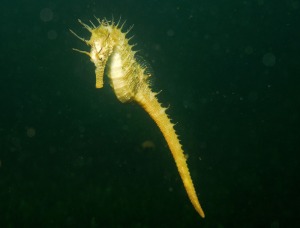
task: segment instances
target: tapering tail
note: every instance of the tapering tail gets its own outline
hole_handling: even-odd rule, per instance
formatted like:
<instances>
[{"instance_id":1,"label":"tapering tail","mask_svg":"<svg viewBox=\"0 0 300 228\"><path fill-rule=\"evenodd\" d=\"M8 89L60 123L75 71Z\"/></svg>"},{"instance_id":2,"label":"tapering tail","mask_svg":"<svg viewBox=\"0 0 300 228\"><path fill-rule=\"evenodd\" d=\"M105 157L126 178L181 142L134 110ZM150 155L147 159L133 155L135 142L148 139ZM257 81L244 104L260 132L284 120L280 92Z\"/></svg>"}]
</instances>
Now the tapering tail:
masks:
<instances>
[{"instance_id":1,"label":"tapering tail","mask_svg":"<svg viewBox=\"0 0 300 228\"><path fill-rule=\"evenodd\" d=\"M174 159L185 188L189 198L194 207L201 217L205 217L204 213L198 199L190 174L186 161L182 147L180 143L177 135L174 129L174 125L169 118L166 113L166 108L163 108L161 104L158 101L155 93L151 92L150 88L146 87L135 95L136 102L140 104L149 114L156 123L159 128L163 134L166 141L170 149Z\"/></svg>"}]
</instances>

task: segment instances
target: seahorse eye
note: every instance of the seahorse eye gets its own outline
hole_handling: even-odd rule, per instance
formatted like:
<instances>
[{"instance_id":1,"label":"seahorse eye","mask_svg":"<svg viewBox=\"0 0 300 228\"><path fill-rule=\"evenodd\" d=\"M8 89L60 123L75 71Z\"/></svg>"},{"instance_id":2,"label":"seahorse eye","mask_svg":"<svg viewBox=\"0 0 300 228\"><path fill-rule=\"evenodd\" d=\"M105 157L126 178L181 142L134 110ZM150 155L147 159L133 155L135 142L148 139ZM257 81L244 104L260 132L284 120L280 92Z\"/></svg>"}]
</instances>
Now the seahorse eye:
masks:
<instances>
[{"instance_id":1,"label":"seahorse eye","mask_svg":"<svg viewBox=\"0 0 300 228\"><path fill-rule=\"evenodd\" d=\"M99 54L98 57L100 61L103 61L104 59L104 55L103 54Z\"/></svg>"}]
</instances>

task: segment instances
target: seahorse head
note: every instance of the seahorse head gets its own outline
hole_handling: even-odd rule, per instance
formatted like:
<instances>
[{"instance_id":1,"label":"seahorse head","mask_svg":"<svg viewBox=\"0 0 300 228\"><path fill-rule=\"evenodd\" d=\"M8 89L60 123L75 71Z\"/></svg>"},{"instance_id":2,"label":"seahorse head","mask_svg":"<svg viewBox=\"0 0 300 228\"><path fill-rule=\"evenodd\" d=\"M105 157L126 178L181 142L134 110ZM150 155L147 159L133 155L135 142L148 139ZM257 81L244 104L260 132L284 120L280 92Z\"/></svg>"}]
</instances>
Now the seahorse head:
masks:
<instances>
[{"instance_id":1,"label":"seahorse head","mask_svg":"<svg viewBox=\"0 0 300 228\"><path fill-rule=\"evenodd\" d=\"M84 23L80 20L78 20L80 24L82 24L91 34L90 40L87 40L79 36L74 32L70 30L71 33L91 47L90 52L80 50L72 48L72 49L81 53L87 54L96 67L95 71L96 77L96 88L103 88L103 79L105 67L109 57L113 50L114 45L114 41L111 36L113 30L113 26L109 25L108 21L101 21L97 19L100 25L97 28L92 22L92 27Z\"/></svg>"},{"instance_id":2,"label":"seahorse head","mask_svg":"<svg viewBox=\"0 0 300 228\"><path fill-rule=\"evenodd\" d=\"M91 61L95 64L96 68L95 70L96 78L96 88L102 88L103 86L103 77L106 63L113 50L113 41L110 36L111 31L109 27L105 26L100 26L96 28L91 30L91 37L89 41L87 41L87 45L91 46L90 55Z\"/></svg>"}]
</instances>

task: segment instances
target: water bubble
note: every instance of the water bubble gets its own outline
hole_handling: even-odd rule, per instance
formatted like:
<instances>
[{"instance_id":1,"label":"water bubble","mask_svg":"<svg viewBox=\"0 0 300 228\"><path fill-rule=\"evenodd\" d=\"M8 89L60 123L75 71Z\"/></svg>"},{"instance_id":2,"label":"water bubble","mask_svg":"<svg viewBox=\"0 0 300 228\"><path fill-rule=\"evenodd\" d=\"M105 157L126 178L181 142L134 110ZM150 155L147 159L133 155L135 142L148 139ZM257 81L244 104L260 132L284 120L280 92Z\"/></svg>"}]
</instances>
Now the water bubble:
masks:
<instances>
[{"instance_id":1,"label":"water bubble","mask_svg":"<svg viewBox=\"0 0 300 228\"><path fill-rule=\"evenodd\" d=\"M57 32L55 30L52 30L48 31L47 35L48 39L53 40L57 38Z\"/></svg>"},{"instance_id":2,"label":"water bubble","mask_svg":"<svg viewBox=\"0 0 300 228\"><path fill-rule=\"evenodd\" d=\"M51 21L53 18L53 11L49 8L45 8L41 10L40 13L40 17L42 21L47 22Z\"/></svg>"},{"instance_id":3,"label":"water bubble","mask_svg":"<svg viewBox=\"0 0 300 228\"><path fill-rule=\"evenodd\" d=\"M30 127L31 128L28 128L26 132L27 136L31 138L35 136L36 134L36 130L34 128Z\"/></svg>"},{"instance_id":4,"label":"water bubble","mask_svg":"<svg viewBox=\"0 0 300 228\"><path fill-rule=\"evenodd\" d=\"M252 102L253 102L257 101L258 97L258 93L255 91L251 91L248 95L248 100Z\"/></svg>"},{"instance_id":5,"label":"water bubble","mask_svg":"<svg viewBox=\"0 0 300 228\"><path fill-rule=\"evenodd\" d=\"M249 55L253 53L253 47L249 46L248 46L244 49L245 51L245 53Z\"/></svg>"},{"instance_id":6,"label":"water bubble","mask_svg":"<svg viewBox=\"0 0 300 228\"><path fill-rule=\"evenodd\" d=\"M170 29L167 31L167 35L170 36L174 36L175 33L174 30Z\"/></svg>"},{"instance_id":7,"label":"water bubble","mask_svg":"<svg viewBox=\"0 0 300 228\"><path fill-rule=\"evenodd\" d=\"M292 9L296 10L299 9L300 3L299 5L299 1L294 1L296 0L292 1L291 0L290 4L292 8Z\"/></svg>"},{"instance_id":8,"label":"water bubble","mask_svg":"<svg viewBox=\"0 0 300 228\"><path fill-rule=\"evenodd\" d=\"M274 54L272 53L267 53L263 56L262 61L265 66L271 67L274 66L276 62L276 58Z\"/></svg>"}]
</instances>

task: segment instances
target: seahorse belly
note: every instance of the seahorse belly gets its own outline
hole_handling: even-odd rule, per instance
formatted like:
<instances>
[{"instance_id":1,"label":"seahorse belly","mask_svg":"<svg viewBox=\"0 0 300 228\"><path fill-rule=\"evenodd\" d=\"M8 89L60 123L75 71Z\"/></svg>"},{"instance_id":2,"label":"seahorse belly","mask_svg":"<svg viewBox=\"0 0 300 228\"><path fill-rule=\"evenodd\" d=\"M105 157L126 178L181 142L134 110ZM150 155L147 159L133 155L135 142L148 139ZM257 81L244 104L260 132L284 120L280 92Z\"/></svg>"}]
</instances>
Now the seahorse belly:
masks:
<instances>
[{"instance_id":1,"label":"seahorse belly","mask_svg":"<svg viewBox=\"0 0 300 228\"><path fill-rule=\"evenodd\" d=\"M126 80L126 72L123 67L124 64L121 57L121 53L116 52L112 54L109 67L109 72L108 74L111 80L111 86L112 86L117 97L121 102L125 102L131 99L130 87L129 83L128 85L128 80Z\"/></svg>"}]
</instances>

